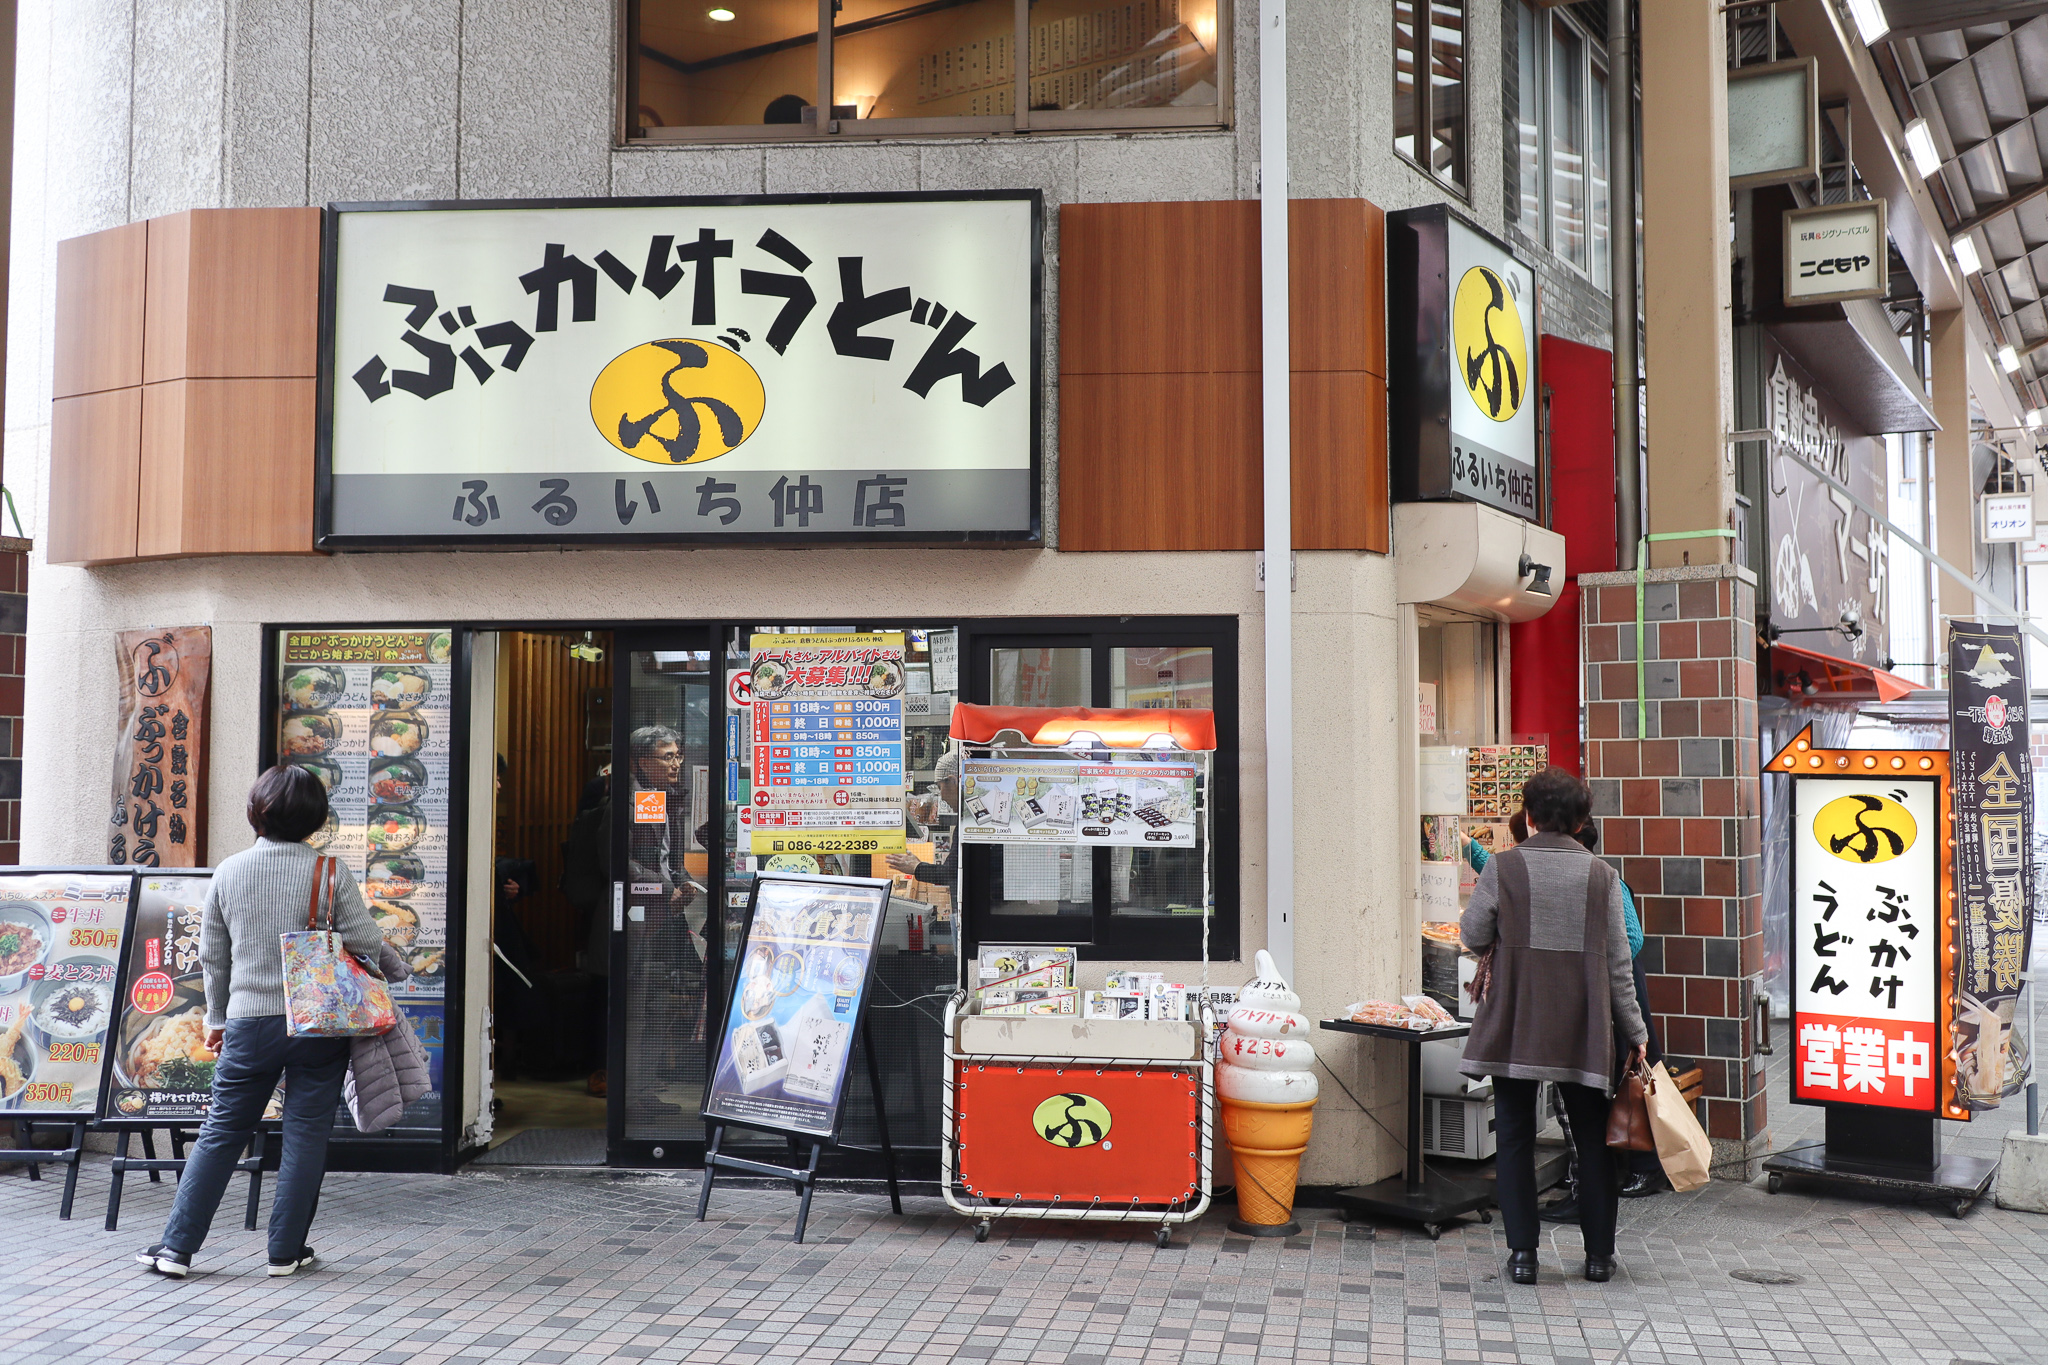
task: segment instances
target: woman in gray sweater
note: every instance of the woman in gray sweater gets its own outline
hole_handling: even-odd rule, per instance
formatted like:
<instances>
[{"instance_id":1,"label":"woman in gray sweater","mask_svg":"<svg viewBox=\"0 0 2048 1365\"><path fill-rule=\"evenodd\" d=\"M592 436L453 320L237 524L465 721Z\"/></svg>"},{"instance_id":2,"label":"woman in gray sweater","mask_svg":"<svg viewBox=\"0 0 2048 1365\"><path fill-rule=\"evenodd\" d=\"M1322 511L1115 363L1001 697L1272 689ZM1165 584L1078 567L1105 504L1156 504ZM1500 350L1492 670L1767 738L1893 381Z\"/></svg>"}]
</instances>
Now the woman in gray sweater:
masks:
<instances>
[{"instance_id":1,"label":"woman in gray sweater","mask_svg":"<svg viewBox=\"0 0 2048 1365\"><path fill-rule=\"evenodd\" d=\"M1493 950L1491 982L1477 1008L1460 1071L1492 1078L1496 1097L1497 1182L1514 1283L1536 1283L1538 1235L1534 1158L1537 1091L1544 1080L1556 1083L1568 1114L1578 1162L1586 1280L1604 1283L1613 1273L1617 1209L1612 1157L1605 1145L1606 1118L1621 1051L1642 1059L1647 1032L1637 1001L1620 879L1573 836L1590 816L1591 792L1577 777L1554 765L1526 782L1522 796L1531 837L1487 862L1460 921L1461 940L1470 951Z\"/></svg>"},{"instance_id":2,"label":"woman in gray sweater","mask_svg":"<svg viewBox=\"0 0 2048 1365\"><path fill-rule=\"evenodd\" d=\"M281 934L305 930L318 855L302 841L322 827L328 816L327 792L317 777L301 767L275 766L261 775L248 796L247 819L259 837L254 847L224 860L216 870L203 907L201 949L206 1001L207 1047L218 1055L210 1107L177 1188L175 1203L161 1240L138 1254L138 1262L161 1274L183 1279L206 1233L243 1148L248 1144L281 1078L285 1081L283 1143L269 1228L268 1274L287 1277L315 1260L305 1241L323 1178L328 1140L350 1055L350 1038L291 1037L286 1030ZM333 922L349 950L375 960L381 936L352 875L344 868L335 879Z\"/></svg>"}]
</instances>

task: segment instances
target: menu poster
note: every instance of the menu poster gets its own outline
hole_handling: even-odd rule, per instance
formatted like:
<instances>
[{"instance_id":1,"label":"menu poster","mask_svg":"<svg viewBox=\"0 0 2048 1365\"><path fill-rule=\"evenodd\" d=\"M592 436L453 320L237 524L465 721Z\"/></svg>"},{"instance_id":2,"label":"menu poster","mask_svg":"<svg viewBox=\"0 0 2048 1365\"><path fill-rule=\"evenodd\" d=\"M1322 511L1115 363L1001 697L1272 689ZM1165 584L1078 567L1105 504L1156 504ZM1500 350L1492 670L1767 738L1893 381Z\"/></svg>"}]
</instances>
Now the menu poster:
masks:
<instances>
[{"instance_id":1,"label":"menu poster","mask_svg":"<svg viewBox=\"0 0 2048 1365\"><path fill-rule=\"evenodd\" d=\"M1070 757L964 758L961 766L960 837L966 844L1065 844L1095 846L1195 847L1199 769L1195 764L1118 755L1107 765Z\"/></svg>"},{"instance_id":2,"label":"menu poster","mask_svg":"<svg viewBox=\"0 0 2048 1365\"><path fill-rule=\"evenodd\" d=\"M283 637L278 716L280 761L306 768L326 785L331 811L327 825L306 842L335 857L357 878L385 937L406 959L414 975L390 988L399 1003L443 1000L447 976L450 776L453 723L452 630L425 627L393 631L289 631Z\"/></svg>"},{"instance_id":3,"label":"menu poster","mask_svg":"<svg viewBox=\"0 0 2048 1365\"><path fill-rule=\"evenodd\" d=\"M195 1123L206 1116L217 1057L205 1048L205 996L200 951L202 909L212 875L210 869L171 875L143 874L126 948L126 992L116 1005L101 1117L114 1121Z\"/></svg>"},{"instance_id":4,"label":"menu poster","mask_svg":"<svg viewBox=\"0 0 2048 1365\"><path fill-rule=\"evenodd\" d=\"M17 873L0 873L0 1118L92 1118L97 1114L105 1046L116 1010L120 957L128 923L132 873Z\"/></svg>"},{"instance_id":5,"label":"menu poster","mask_svg":"<svg viewBox=\"0 0 2048 1365\"><path fill-rule=\"evenodd\" d=\"M893 853L905 850L904 694L907 678L903 632L862 634L756 634L751 637L750 717L753 731L753 780L750 852L756 856Z\"/></svg>"},{"instance_id":6,"label":"menu poster","mask_svg":"<svg viewBox=\"0 0 2048 1365\"><path fill-rule=\"evenodd\" d=\"M737 978L718 1042L718 1052L702 1109L703 1118L823 1140L836 1137L853 1046L866 1002L870 971L891 896L887 879L825 878L770 872L756 877L748 920L739 941Z\"/></svg>"}]
</instances>

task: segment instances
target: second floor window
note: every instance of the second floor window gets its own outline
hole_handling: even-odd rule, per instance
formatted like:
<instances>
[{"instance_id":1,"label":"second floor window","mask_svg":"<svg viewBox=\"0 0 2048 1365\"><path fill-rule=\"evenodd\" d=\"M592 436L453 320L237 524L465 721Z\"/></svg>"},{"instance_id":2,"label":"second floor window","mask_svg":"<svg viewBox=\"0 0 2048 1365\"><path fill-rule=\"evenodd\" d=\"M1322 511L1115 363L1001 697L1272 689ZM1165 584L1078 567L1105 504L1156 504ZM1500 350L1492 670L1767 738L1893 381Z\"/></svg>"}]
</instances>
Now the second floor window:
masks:
<instances>
[{"instance_id":1,"label":"second floor window","mask_svg":"<svg viewBox=\"0 0 2048 1365\"><path fill-rule=\"evenodd\" d=\"M1220 126L1226 119L1228 12L1224 0L933 0L631 0L625 18L628 139L650 141L829 138Z\"/></svg>"},{"instance_id":2,"label":"second floor window","mask_svg":"<svg viewBox=\"0 0 2048 1365\"><path fill-rule=\"evenodd\" d=\"M1465 61L1466 0L1396 0L1394 7L1395 72L1393 104L1396 150L1462 196L1468 184L1468 128Z\"/></svg>"},{"instance_id":3,"label":"second floor window","mask_svg":"<svg viewBox=\"0 0 2048 1365\"><path fill-rule=\"evenodd\" d=\"M1526 3L1517 6L1518 19L1515 100L1515 153L1519 193L1516 220L1522 232L1605 288L1609 275L1613 217L1608 164L1608 71L1603 48L1565 14L1536 10Z\"/></svg>"}]
</instances>

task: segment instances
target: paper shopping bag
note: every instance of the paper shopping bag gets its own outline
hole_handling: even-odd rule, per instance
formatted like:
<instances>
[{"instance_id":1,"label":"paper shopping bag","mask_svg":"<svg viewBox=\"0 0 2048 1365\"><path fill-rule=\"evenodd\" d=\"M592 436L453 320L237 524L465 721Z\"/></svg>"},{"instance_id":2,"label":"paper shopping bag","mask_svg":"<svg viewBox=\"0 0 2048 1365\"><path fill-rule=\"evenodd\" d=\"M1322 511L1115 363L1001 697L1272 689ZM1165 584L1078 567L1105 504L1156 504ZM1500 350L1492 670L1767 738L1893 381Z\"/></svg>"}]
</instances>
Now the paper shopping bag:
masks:
<instances>
[{"instance_id":1,"label":"paper shopping bag","mask_svg":"<svg viewBox=\"0 0 2048 1365\"><path fill-rule=\"evenodd\" d=\"M337 860L323 856L317 861L306 930L281 934L287 1030L291 1036L350 1037L383 1033L394 1026L398 1018L385 982L349 953L340 934L333 929L332 891L338 867ZM328 904L328 928L317 927L324 882Z\"/></svg>"},{"instance_id":2,"label":"paper shopping bag","mask_svg":"<svg viewBox=\"0 0 2048 1365\"><path fill-rule=\"evenodd\" d=\"M1708 1181L1711 1162L1711 1145L1691 1106L1683 1097L1675 1080L1663 1066L1650 1070L1651 1083L1645 1086L1645 1098L1659 1160L1674 1191L1684 1192L1695 1189Z\"/></svg>"}]
</instances>

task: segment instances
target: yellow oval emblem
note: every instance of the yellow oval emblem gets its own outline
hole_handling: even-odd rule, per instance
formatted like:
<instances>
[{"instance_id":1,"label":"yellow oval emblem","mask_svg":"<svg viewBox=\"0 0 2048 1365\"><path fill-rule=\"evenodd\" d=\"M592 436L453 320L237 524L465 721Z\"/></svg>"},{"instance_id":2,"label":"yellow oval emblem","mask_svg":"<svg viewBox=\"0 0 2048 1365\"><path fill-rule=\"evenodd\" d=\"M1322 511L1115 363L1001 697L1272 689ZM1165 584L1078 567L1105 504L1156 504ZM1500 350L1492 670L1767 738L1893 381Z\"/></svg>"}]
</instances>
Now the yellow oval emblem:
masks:
<instances>
[{"instance_id":1,"label":"yellow oval emblem","mask_svg":"<svg viewBox=\"0 0 2048 1365\"><path fill-rule=\"evenodd\" d=\"M1466 271L1458 285L1453 304L1453 336L1458 374L1479 411L1498 423L1512 419L1525 401L1528 375L1528 346L1518 307L1504 277L1487 267L1475 266Z\"/></svg>"},{"instance_id":2,"label":"yellow oval emblem","mask_svg":"<svg viewBox=\"0 0 2048 1365\"><path fill-rule=\"evenodd\" d=\"M1101 1101L1083 1094L1065 1093L1052 1096L1041 1102L1034 1111L1032 1122L1035 1132L1054 1145L1067 1148L1085 1147L1100 1142L1109 1132L1112 1121L1111 1113Z\"/></svg>"},{"instance_id":3,"label":"yellow oval emblem","mask_svg":"<svg viewBox=\"0 0 2048 1365\"><path fill-rule=\"evenodd\" d=\"M663 339L639 345L610 361L595 380L590 395L591 418L609 443L635 458L662 465L683 465L712 460L737 448L755 432L765 411L765 388L751 363L722 344L686 339Z\"/></svg>"},{"instance_id":4,"label":"yellow oval emblem","mask_svg":"<svg viewBox=\"0 0 2048 1365\"><path fill-rule=\"evenodd\" d=\"M1914 845L1918 825L1909 811L1896 800L1876 795L1858 794L1838 798L1825 804L1813 819L1812 836L1825 850L1845 861L1858 864L1882 863L1900 856Z\"/></svg>"}]
</instances>

